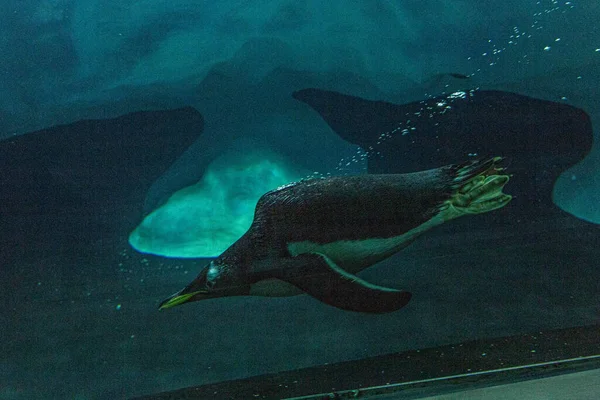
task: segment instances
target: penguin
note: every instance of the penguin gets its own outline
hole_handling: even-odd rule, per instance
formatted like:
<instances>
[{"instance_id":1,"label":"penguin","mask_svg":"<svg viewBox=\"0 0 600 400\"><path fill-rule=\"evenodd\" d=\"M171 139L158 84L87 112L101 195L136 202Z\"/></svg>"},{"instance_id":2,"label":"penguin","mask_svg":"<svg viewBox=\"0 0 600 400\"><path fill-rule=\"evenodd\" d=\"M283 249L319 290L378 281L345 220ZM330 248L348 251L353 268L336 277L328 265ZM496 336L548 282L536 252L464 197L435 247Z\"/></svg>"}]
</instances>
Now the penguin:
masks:
<instances>
[{"instance_id":1,"label":"penguin","mask_svg":"<svg viewBox=\"0 0 600 400\"><path fill-rule=\"evenodd\" d=\"M481 161L476 160L413 173L397 174L371 174L311 179L285 185L263 195L257 203L253 222L247 232L218 257L207 264L190 284L161 303L158 309L166 309L177 305L206 299L229 296L288 296L305 293L329 305L345 310L368 313L384 313L396 311L406 305L411 297L411 292L375 285L360 278L355 274L391 256L404 248L425 232L447 221L466 215L481 214L504 207L513 197L501 191L510 178L499 165L501 156Z\"/></svg>"}]
</instances>

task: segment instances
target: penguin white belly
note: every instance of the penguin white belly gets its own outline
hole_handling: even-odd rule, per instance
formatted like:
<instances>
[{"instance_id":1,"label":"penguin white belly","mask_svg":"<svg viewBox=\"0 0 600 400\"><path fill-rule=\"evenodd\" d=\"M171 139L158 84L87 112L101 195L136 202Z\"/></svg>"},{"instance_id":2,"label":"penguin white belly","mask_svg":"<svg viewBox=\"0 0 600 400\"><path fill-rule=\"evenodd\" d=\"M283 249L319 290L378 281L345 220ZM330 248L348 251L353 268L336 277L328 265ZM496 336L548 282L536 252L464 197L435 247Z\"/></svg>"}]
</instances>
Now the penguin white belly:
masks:
<instances>
[{"instance_id":1,"label":"penguin white belly","mask_svg":"<svg viewBox=\"0 0 600 400\"><path fill-rule=\"evenodd\" d=\"M409 244L413 237L405 234L399 236L382 239L350 240L345 240L322 244L317 244L309 241L295 242L288 244L288 250L292 256L309 253L315 253L322 254L328 257L343 269L351 273L356 273L394 254ZM272 278L259 281L251 285L249 294L253 296L278 297L291 296L304 293L291 284L276 278Z\"/></svg>"},{"instance_id":2,"label":"penguin white belly","mask_svg":"<svg viewBox=\"0 0 600 400\"><path fill-rule=\"evenodd\" d=\"M374 264L387 258L401 250L422 234L434 227L443 223L447 218L446 212L442 212L421 225L400 235L387 238L369 238L358 240L341 240L322 244L309 241L290 242L287 246L289 252L293 257L301 254L314 253L325 255L347 272L354 274L359 272ZM289 283L276 278L272 278L253 283L249 294L254 296L279 297L298 295L303 293L300 289Z\"/></svg>"},{"instance_id":3,"label":"penguin white belly","mask_svg":"<svg viewBox=\"0 0 600 400\"><path fill-rule=\"evenodd\" d=\"M357 240L343 240L322 244L309 241L292 242L288 244L287 248L292 256L296 256L300 254L311 253L323 254L329 257L342 268L351 273L356 273L394 254L410 244L415 239L423 233L432 228L444 222L444 217L441 213L419 226L400 235L387 238L368 238Z\"/></svg>"}]
</instances>

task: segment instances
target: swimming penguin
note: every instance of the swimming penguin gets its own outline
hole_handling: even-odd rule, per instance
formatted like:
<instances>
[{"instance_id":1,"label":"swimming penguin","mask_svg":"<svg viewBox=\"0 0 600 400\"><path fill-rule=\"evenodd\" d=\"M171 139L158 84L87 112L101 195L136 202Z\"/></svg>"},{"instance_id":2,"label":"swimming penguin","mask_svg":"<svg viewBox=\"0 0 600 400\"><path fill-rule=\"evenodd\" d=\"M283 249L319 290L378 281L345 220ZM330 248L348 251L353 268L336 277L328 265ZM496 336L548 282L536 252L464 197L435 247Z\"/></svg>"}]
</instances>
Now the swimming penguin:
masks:
<instances>
[{"instance_id":1,"label":"swimming penguin","mask_svg":"<svg viewBox=\"0 0 600 400\"><path fill-rule=\"evenodd\" d=\"M342 309L360 312L383 313L398 310L409 302L411 294L405 291L374 285L356 276L358 272L398 252L426 231L449 220L465 215L485 213L505 206L512 198L501 191L509 178L498 165L502 158L498 157L482 161L475 161L407 174L366 175L306 180L284 186L263 195L256 206L253 223L245 234L217 258L209 263L190 284L161 303L159 309L165 309L184 303L218 297L248 295L271 296L285 296L306 293L325 303Z\"/></svg>"}]
</instances>

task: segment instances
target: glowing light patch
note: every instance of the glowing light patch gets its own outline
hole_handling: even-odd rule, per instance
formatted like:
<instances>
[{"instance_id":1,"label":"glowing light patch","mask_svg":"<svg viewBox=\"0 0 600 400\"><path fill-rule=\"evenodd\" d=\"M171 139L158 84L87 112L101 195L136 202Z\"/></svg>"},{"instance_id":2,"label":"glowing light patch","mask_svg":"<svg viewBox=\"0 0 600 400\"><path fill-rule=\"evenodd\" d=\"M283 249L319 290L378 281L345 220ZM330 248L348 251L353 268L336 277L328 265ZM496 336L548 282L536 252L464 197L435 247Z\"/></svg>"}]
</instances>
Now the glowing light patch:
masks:
<instances>
[{"instance_id":1,"label":"glowing light patch","mask_svg":"<svg viewBox=\"0 0 600 400\"><path fill-rule=\"evenodd\" d=\"M202 179L196 184L183 189L172 195L168 202L148 215L130 235L129 242L132 247L141 252L155 254L168 257L215 257L219 255L244 234L251 225L256 204L263 194L280 186L299 179L302 174L275 154L264 152L254 152L235 156L227 155L212 163L207 169Z\"/></svg>"}]
</instances>

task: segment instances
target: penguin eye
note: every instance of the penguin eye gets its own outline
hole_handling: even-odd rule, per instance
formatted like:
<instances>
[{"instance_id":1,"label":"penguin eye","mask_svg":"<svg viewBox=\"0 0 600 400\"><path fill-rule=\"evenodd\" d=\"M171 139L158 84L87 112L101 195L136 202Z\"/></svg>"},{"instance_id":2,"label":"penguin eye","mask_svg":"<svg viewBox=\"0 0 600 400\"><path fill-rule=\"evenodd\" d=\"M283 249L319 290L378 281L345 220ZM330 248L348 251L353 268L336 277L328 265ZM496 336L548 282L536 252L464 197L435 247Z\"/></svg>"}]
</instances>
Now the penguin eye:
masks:
<instances>
[{"instance_id":1,"label":"penguin eye","mask_svg":"<svg viewBox=\"0 0 600 400\"><path fill-rule=\"evenodd\" d=\"M217 266L212 262L211 262L208 269L206 276L206 280L205 287L209 290L213 289L215 286L221 274L221 272Z\"/></svg>"}]
</instances>

